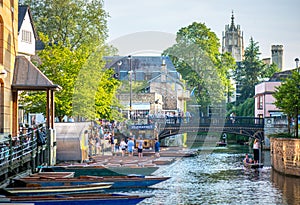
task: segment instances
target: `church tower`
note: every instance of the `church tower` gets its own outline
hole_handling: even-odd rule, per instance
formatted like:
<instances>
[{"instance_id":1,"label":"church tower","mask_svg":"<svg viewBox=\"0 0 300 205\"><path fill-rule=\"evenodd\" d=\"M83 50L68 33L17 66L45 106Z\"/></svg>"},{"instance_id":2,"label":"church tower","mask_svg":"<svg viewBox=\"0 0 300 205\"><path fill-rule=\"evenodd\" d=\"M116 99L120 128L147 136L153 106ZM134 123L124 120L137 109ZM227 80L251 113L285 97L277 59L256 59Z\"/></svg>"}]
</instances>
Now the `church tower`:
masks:
<instances>
[{"instance_id":1,"label":"church tower","mask_svg":"<svg viewBox=\"0 0 300 205\"><path fill-rule=\"evenodd\" d=\"M222 53L228 52L231 53L236 62L240 62L243 60L244 50L243 34L240 29L240 25L235 26L234 21L234 16L232 11L231 24L232 25L225 25L225 32L222 33Z\"/></svg>"},{"instance_id":2,"label":"church tower","mask_svg":"<svg viewBox=\"0 0 300 205\"><path fill-rule=\"evenodd\" d=\"M272 63L273 63L277 64L278 68L280 68L282 71L283 65L283 45L272 45L271 49L272 57Z\"/></svg>"}]
</instances>

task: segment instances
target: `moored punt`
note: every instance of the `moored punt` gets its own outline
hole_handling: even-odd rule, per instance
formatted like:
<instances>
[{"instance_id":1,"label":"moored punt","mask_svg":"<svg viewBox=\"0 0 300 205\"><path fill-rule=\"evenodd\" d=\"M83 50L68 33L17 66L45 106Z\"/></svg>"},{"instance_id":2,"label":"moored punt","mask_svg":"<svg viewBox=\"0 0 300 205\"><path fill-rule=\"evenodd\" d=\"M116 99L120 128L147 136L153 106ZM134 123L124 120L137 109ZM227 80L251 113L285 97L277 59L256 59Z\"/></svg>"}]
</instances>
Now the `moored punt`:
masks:
<instances>
[{"instance_id":1,"label":"moored punt","mask_svg":"<svg viewBox=\"0 0 300 205\"><path fill-rule=\"evenodd\" d=\"M244 161L244 166L247 168L253 168L254 169L263 168L263 163L245 163Z\"/></svg>"},{"instance_id":2,"label":"moored punt","mask_svg":"<svg viewBox=\"0 0 300 205\"><path fill-rule=\"evenodd\" d=\"M35 176L49 178L69 178L74 177L74 172L38 172L40 173L36 173L29 175L34 177Z\"/></svg>"},{"instance_id":3,"label":"moored punt","mask_svg":"<svg viewBox=\"0 0 300 205\"><path fill-rule=\"evenodd\" d=\"M0 203L6 203L6 204L10 203L14 204L25 203L29 203L37 205L88 205L117 205L115 204L133 205L138 203L147 198L153 197L150 195L138 195L116 194L85 194L83 195L63 195L41 196L22 196L24 197L16 196L8 196L5 198L0 198Z\"/></svg>"},{"instance_id":4,"label":"moored punt","mask_svg":"<svg viewBox=\"0 0 300 205\"><path fill-rule=\"evenodd\" d=\"M112 183L111 189L134 188L145 188L159 183L167 180L171 177L159 177L127 176L109 176L105 177L89 176L82 176L78 177L72 178L49 179L45 178L27 177L15 180L15 184L18 186L67 186L65 185L73 186L89 184L94 183L98 183L102 182L103 183L107 182L108 183Z\"/></svg>"},{"instance_id":5,"label":"moored punt","mask_svg":"<svg viewBox=\"0 0 300 205\"><path fill-rule=\"evenodd\" d=\"M216 145L220 147L224 147L228 145L227 144L226 142L216 142Z\"/></svg>"},{"instance_id":6,"label":"moored punt","mask_svg":"<svg viewBox=\"0 0 300 205\"><path fill-rule=\"evenodd\" d=\"M124 176L132 174L141 175L150 175L159 168L158 166L144 167L139 166L135 167L127 166L104 166L84 165L80 165L72 166L74 165L71 165L67 166L54 166L44 167L43 169L47 171L52 170L50 171L59 172L75 172L74 177L86 175L97 176Z\"/></svg>"},{"instance_id":7,"label":"moored punt","mask_svg":"<svg viewBox=\"0 0 300 205\"><path fill-rule=\"evenodd\" d=\"M8 195L25 196L46 195L59 194L65 194L86 193L93 193L101 191L104 189L110 188L112 185L112 183L95 183L85 184L73 186L68 185L64 186L41 186L38 184L33 184L29 187L18 187L6 188L2 188L1 192L4 194Z\"/></svg>"}]
</instances>

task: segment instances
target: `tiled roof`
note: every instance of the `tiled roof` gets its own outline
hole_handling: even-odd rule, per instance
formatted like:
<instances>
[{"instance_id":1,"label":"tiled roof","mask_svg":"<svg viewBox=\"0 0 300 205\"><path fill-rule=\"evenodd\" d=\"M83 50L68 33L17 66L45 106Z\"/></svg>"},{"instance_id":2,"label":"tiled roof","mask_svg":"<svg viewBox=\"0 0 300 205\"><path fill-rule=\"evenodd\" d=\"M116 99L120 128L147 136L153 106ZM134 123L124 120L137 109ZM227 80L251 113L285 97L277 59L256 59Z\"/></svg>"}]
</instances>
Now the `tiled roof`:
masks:
<instances>
[{"instance_id":1,"label":"tiled roof","mask_svg":"<svg viewBox=\"0 0 300 205\"><path fill-rule=\"evenodd\" d=\"M273 76L268 80L270 81L274 81L276 82L281 81L287 77L291 75L292 71L293 70L285 70L287 71L278 72L273 74Z\"/></svg>"},{"instance_id":2,"label":"tiled roof","mask_svg":"<svg viewBox=\"0 0 300 205\"><path fill-rule=\"evenodd\" d=\"M168 70L174 71L176 70L174 66L169 57L155 56L132 56L132 68L135 69L143 68L148 67L146 68L151 68L155 69L156 68L160 70L162 63L162 62L164 59ZM103 58L107 61L106 67L116 67L118 66L118 62L122 61L122 65L119 67L123 69L129 70L129 63L128 56L109 56L111 57L107 57Z\"/></svg>"}]
</instances>

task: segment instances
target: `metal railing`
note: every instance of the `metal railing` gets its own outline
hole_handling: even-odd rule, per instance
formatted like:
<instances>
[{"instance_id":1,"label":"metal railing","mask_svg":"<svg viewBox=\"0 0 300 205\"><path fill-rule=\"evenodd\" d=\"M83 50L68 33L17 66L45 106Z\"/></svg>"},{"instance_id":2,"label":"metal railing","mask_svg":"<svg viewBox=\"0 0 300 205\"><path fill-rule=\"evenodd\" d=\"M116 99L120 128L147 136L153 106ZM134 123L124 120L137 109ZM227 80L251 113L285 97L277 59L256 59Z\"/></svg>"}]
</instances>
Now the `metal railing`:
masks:
<instances>
[{"instance_id":1,"label":"metal railing","mask_svg":"<svg viewBox=\"0 0 300 205\"><path fill-rule=\"evenodd\" d=\"M47 141L48 137L47 131L45 127L41 127L34 129L23 129L18 136L13 137L9 134L7 137L3 137L0 141L0 171L1 175L6 174L6 175L14 169L24 166L25 163L28 163L34 165L30 167L35 170L36 166L34 166L43 163L43 160L37 159L39 154L38 153L46 150L47 146Z\"/></svg>"}]
</instances>

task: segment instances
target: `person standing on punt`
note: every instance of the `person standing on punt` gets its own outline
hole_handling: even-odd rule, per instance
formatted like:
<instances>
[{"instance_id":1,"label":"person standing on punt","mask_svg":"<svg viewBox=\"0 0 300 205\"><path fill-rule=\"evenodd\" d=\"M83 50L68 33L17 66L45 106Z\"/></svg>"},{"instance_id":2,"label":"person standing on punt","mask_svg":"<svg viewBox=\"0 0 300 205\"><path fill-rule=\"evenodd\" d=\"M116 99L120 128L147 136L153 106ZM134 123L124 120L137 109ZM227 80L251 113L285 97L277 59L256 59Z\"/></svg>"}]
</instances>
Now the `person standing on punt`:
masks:
<instances>
[{"instance_id":1,"label":"person standing on punt","mask_svg":"<svg viewBox=\"0 0 300 205\"><path fill-rule=\"evenodd\" d=\"M253 145L253 149L254 159L254 163L259 163L259 140L257 139L255 139Z\"/></svg>"}]
</instances>

